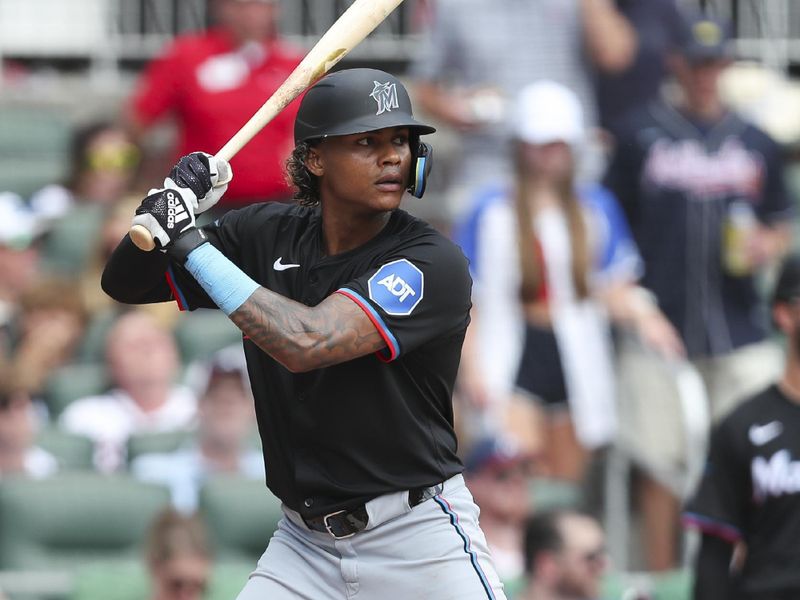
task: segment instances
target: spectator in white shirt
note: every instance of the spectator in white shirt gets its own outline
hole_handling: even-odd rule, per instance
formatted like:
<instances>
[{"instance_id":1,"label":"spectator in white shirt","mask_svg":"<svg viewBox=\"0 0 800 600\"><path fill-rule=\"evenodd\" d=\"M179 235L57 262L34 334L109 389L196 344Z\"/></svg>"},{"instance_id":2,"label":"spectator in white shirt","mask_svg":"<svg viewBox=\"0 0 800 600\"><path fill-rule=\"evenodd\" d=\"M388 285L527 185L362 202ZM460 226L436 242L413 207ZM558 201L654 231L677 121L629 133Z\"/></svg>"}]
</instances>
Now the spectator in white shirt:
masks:
<instances>
[{"instance_id":1,"label":"spectator in white shirt","mask_svg":"<svg viewBox=\"0 0 800 600\"><path fill-rule=\"evenodd\" d=\"M65 430L90 437L95 443L94 463L97 469L103 472L112 472L124 465L127 440L134 434L180 430L194 427L196 413L196 395L188 388L176 383L180 369L179 354L174 337L148 313L133 311L122 315L109 331L106 344L106 357L113 388L105 394L79 399L66 408L60 419L60 424Z\"/></svg>"},{"instance_id":2,"label":"spectator in white shirt","mask_svg":"<svg viewBox=\"0 0 800 600\"><path fill-rule=\"evenodd\" d=\"M207 479L219 474L236 474L253 479L264 478L264 461L260 449L248 441L255 439L253 400L247 379L242 348L238 346L228 348L217 353L207 366L208 374L206 387L199 397L197 437L174 452L145 454L136 458L131 465L133 475L143 480L167 485L171 491L173 505L181 512L190 513L197 509L199 490Z\"/></svg>"}]
</instances>

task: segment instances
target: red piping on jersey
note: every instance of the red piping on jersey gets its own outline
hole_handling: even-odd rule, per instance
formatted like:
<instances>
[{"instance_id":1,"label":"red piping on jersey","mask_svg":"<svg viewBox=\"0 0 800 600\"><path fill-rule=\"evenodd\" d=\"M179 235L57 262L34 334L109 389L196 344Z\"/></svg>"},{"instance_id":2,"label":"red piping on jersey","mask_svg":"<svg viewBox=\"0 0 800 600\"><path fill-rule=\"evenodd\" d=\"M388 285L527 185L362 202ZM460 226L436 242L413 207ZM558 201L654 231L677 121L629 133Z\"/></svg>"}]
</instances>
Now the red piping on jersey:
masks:
<instances>
[{"instance_id":1,"label":"red piping on jersey","mask_svg":"<svg viewBox=\"0 0 800 600\"><path fill-rule=\"evenodd\" d=\"M180 311L186 311L187 307L184 303L182 295L180 291L172 277L170 270L167 270L165 273L166 280L171 290L173 298L178 306Z\"/></svg>"},{"instance_id":2,"label":"red piping on jersey","mask_svg":"<svg viewBox=\"0 0 800 600\"><path fill-rule=\"evenodd\" d=\"M684 525L694 526L704 533L712 535L730 543L736 543L742 539L742 535L734 526L693 513L686 513L681 517Z\"/></svg>"},{"instance_id":3,"label":"red piping on jersey","mask_svg":"<svg viewBox=\"0 0 800 600\"><path fill-rule=\"evenodd\" d=\"M387 363L396 359L398 354L388 334L385 330L383 326L372 312L360 299L344 290L340 289L333 292L343 295L353 301L363 310L375 327L385 342L390 354L387 358L381 350L375 353L381 361Z\"/></svg>"}]
</instances>

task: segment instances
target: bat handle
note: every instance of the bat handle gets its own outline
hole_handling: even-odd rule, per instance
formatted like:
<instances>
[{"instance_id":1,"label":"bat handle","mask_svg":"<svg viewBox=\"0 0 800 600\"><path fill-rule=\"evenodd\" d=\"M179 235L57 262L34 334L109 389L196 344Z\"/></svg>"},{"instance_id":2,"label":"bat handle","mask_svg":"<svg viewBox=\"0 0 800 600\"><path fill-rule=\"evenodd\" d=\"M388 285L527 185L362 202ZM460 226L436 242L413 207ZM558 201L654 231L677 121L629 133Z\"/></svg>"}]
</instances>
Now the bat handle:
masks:
<instances>
[{"instance_id":1,"label":"bat handle","mask_svg":"<svg viewBox=\"0 0 800 600\"><path fill-rule=\"evenodd\" d=\"M140 249L146 251L152 251L155 247L155 241L150 231L144 226L136 224L131 227L129 231L129 236L133 243Z\"/></svg>"}]
</instances>

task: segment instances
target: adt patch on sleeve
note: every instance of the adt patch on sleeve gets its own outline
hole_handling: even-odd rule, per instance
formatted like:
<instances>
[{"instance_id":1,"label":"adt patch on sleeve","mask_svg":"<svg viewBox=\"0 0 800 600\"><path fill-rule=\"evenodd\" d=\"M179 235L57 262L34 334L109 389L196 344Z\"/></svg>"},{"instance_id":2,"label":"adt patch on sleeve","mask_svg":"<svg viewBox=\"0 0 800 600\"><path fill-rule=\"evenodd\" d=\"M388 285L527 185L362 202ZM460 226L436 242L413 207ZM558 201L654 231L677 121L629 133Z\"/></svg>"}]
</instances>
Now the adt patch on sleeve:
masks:
<instances>
[{"instance_id":1,"label":"adt patch on sleeve","mask_svg":"<svg viewBox=\"0 0 800 600\"><path fill-rule=\"evenodd\" d=\"M409 316L422 299L424 290L424 275L419 269L406 259L400 259L381 266L368 282L369 297L389 315L400 316Z\"/></svg>"}]
</instances>

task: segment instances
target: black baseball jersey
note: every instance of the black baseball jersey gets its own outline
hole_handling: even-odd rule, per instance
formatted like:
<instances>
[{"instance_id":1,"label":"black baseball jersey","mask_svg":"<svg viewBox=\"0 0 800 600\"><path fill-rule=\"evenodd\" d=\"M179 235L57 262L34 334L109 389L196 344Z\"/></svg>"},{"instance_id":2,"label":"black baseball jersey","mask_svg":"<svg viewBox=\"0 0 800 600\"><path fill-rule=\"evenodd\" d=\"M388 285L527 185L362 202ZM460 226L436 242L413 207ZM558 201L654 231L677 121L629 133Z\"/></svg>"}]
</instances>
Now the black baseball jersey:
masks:
<instances>
[{"instance_id":1,"label":"black baseball jersey","mask_svg":"<svg viewBox=\"0 0 800 600\"><path fill-rule=\"evenodd\" d=\"M712 434L707 465L696 494L687 505L683 520L703 531L723 538L731 542L742 540L747 544L747 555L741 579L742 590L752 594L800 588L800 405L790 400L774 385L736 409L715 428Z\"/></svg>"},{"instance_id":2,"label":"black baseball jersey","mask_svg":"<svg viewBox=\"0 0 800 600\"><path fill-rule=\"evenodd\" d=\"M438 483L462 471L457 455L451 400L470 309L471 281L466 260L458 247L422 221L401 210L394 211L382 232L359 248L333 256L323 256L320 210L294 205L266 203L231 212L205 229L211 242L261 286L312 307L333 293L342 293L363 309L387 343L383 352L306 373L293 374L245 337L244 345L263 446L268 487L291 508L309 517L352 506L382 494ZM174 265L168 273L176 300L186 308L216 307L192 276Z\"/></svg>"},{"instance_id":3,"label":"black baseball jersey","mask_svg":"<svg viewBox=\"0 0 800 600\"><path fill-rule=\"evenodd\" d=\"M724 265L725 226L733 210L742 208L762 223L770 225L790 220L794 214L793 205L784 182L782 149L767 134L730 112L715 123L698 122L668 104L656 102L631 115L625 126L604 182L618 197L627 215L645 265L642 284L656 295L660 307L679 331L691 357L724 354L744 345L761 341L766 335L766 319L755 278L750 274L731 273Z\"/></svg>"}]
</instances>

